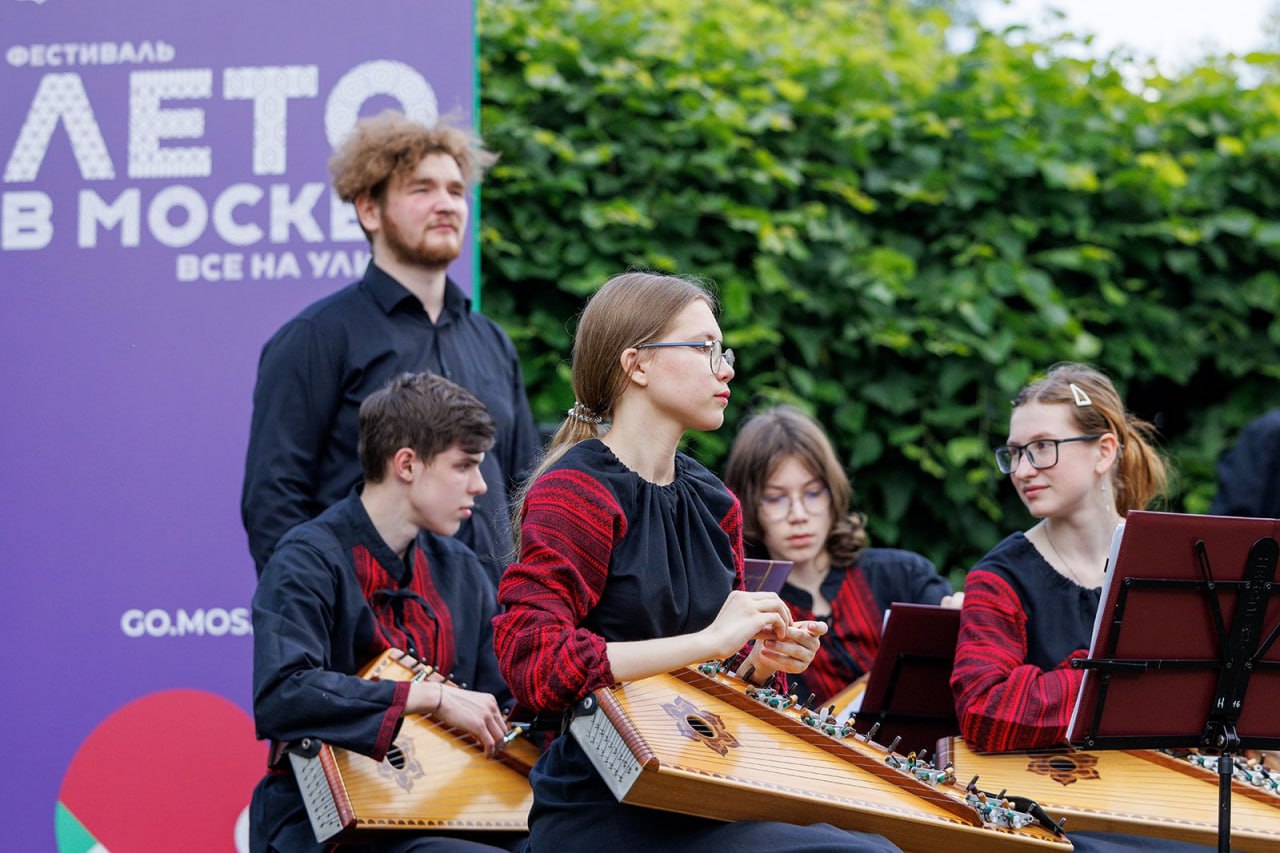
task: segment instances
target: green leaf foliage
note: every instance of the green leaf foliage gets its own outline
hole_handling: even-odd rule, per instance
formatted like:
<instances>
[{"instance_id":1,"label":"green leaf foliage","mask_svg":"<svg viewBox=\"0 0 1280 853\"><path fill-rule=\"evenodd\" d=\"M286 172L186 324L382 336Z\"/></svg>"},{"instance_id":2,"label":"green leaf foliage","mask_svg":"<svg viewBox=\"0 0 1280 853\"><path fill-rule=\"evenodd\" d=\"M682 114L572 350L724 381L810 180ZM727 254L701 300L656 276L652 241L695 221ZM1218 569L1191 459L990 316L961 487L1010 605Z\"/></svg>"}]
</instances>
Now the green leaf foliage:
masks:
<instances>
[{"instance_id":1,"label":"green leaf foliage","mask_svg":"<svg viewBox=\"0 0 1280 853\"><path fill-rule=\"evenodd\" d=\"M991 462L989 448L1005 439L1011 394L1055 361L1088 360L1112 375L1135 413L1156 423L1178 478L1165 508L1204 512L1213 493L1215 460L1244 422L1276 403L1280 364L1280 85L1245 86L1224 66L1209 64L1175 80L1155 76L1133 83L1110 60L1063 59L1055 44L1017 43L983 31L963 53L947 47L945 8L887 0L716 0L479 0L481 130L502 159L486 180L481 238L486 310L503 322L520 348L536 416L554 423L572 401L567 367L574 319L586 297L614 273L640 267L706 277L718 286L726 340L740 355L733 406L724 430L690 437L691 451L718 469L737 423L752 409L779 402L797 404L823 421L849 467L875 543L919 550L956 577L1006 534L1032 521Z\"/></svg>"}]
</instances>

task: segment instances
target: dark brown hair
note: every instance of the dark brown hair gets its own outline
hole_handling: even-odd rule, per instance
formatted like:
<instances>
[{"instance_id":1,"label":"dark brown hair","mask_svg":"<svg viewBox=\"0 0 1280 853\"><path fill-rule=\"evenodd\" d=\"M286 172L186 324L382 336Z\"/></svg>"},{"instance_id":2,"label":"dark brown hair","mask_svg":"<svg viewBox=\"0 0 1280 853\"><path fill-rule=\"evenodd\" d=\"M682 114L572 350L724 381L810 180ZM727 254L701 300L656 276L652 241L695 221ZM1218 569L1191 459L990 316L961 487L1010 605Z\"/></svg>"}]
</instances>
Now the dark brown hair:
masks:
<instances>
[{"instance_id":1,"label":"dark brown hair","mask_svg":"<svg viewBox=\"0 0 1280 853\"><path fill-rule=\"evenodd\" d=\"M752 543L763 543L764 535L759 520L759 508L766 484L786 457L793 456L815 477L823 482L831 494L831 527L825 546L834 565L854 565L867 542L864 519L860 513L851 513L852 487L827 436L819 424L801 411L788 406L780 406L761 412L748 419L738 432L730 451L724 474L725 485L737 495L743 505L744 537Z\"/></svg>"},{"instance_id":2,"label":"dark brown hair","mask_svg":"<svg viewBox=\"0 0 1280 853\"><path fill-rule=\"evenodd\" d=\"M429 464L433 457L457 445L466 453L486 453L494 444L495 426L485 406L466 390L439 375L425 372L401 374L365 399L359 409L360 430L358 452L365 482L379 483L385 475L387 462L402 448L411 448L423 462Z\"/></svg>"},{"instance_id":3,"label":"dark brown hair","mask_svg":"<svg viewBox=\"0 0 1280 853\"><path fill-rule=\"evenodd\" d=\"M1094 367L1084 364L1065 362L1052 366L1044 378L1023 388L1012 402L1014 408L1029 402L1067 405L1082 434L1092 435L1111 432L1119 441L1119 455L1115 468L1114 480L1116 509L1122 517L1131 509L1143 509L1166 489L1168 480L1166 464L1154 447L1156 431L1154 425L1130 415L1110 379Z\"/></svg>"}]
</instances>

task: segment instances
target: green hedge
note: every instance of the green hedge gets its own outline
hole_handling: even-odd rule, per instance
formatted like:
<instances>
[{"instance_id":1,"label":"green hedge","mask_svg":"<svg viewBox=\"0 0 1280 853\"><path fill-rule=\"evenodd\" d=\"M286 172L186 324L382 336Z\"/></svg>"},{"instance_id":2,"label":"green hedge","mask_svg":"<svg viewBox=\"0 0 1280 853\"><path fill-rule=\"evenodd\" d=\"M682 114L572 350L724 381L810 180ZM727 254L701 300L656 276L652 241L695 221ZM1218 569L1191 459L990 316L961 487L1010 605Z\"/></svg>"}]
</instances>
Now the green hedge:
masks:
<instances>
[{"instance_id":1,"label":"green hedge","mask_svg":"<svg viewBox=\"0 0 1280 853\"><path fill-rule=\"evenodd\" d=\"M1280 126L1280 86L1245 87L1224 67L1208 66L1176 80L1151 76L1138 92L1110 62L1063 59L1042 43L1016 46L985 32L966 53L947 50L947 13L894 2L724 0L698 5L681 0L479 0L481 128L502 159L485 184L481 241L485 310L505 324L522 352L536 416L553 422L571 402L567 370L572 322L584 299L610 275L633 266L707 276L719 287L726 340L740 354L733 407L720 433L690 437L690 450L716 469L742 415L779 400L802 406L826 424L851 470L875 543L916 549L956 574L1029 517L992 463L989 448L1005 438L1010 395L1033 375L1058 360L1090 360L1114 376L1135 412L1158 423L1178 476L1167 509L1204 512L1214 491L1214 461L1242 423L1276 403L1280 363Z\"/></svg>"}]
</instances>

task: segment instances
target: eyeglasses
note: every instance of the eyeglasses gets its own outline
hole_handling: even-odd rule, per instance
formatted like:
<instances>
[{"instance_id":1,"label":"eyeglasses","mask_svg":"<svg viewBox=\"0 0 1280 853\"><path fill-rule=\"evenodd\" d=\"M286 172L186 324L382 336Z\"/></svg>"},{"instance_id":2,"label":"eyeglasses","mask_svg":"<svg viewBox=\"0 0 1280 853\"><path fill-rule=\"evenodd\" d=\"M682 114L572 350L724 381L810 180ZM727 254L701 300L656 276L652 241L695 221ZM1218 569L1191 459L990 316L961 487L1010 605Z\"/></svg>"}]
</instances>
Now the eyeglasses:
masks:
<instances>
[{"instance_id":1,"label":"eyeglasses","mask_svg":"<svg viewBox=\"0 0 1280 853\"><path fill-rule=\"evenodd\" d=\"M721 341L715 340L707 340L705 341L689 341L651 342L638 344L635 349L675 347L682 347L701 348L708 351L711 369L714 374L718 374L723 361L733 368L736 359L732 349L724 349Z\"/></svg>"},{"instance_id":2,"label":"eyeglasses","mask_svg":"<svg viewBox=\"0 0 1280 853\"><path fill-rule=\"evenodd\" d=\"M1102 437L1106 433L1059 439L1039 439L1023 445L1004 445L993 448L997 466L1002 473L1009 474L1016 470L1024 453L1033 468L1040 470L1053 467L1059 461L1059 445L1063 443L1083 441L1093 441Z\"/></svg>"},{"instance_id":3,"label":"eyeglasses","mask_svg":"<svg viewBox=\"0 0 1280 853\"><path fill-rule=\"evenodd\" d=\"M808 515L817 516L826 513L830 507L831 497L829 488L825 486L810 487L797 495L786 494L768 495L761 498L759 505L762 518L771 521L783 521L791 515L796 499Z\"/></svg>"}]
</instances>

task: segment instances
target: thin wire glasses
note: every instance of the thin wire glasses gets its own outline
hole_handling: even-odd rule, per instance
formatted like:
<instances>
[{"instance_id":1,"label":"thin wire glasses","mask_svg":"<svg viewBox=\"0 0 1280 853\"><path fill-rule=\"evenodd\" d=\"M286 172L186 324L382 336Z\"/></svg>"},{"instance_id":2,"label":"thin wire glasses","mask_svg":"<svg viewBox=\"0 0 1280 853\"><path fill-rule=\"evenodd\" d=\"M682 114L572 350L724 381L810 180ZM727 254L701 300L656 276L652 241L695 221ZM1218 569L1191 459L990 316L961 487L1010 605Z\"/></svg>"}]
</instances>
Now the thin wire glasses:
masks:
<instances>
[{"instance_id":1,"label":"thin wire glasses","mask_svg":"<svg viewBox=\"0 0 1280 853\"><path fill-rule=\"evenodd\" d=\"M1040 470L1053 467L1059 461L1059 445L1063 443L1083 441L1093 441L1100 438L1106 433L1059 439L1039 439L1023 445L1004 445L995 447L994 451L997 467L1003 474L1010 474L1015 470L1024 454L1033 468Z\"/></svg>"},{"instance_id":2,"label":"thin wire glasses","mask_svg":"<svg viewBox=\"0 0 1280 853\"><path fill-rule=\"evenodd\" d=\"M761 498L759 506L762 517L770 521L783 521L789 517L797 500L809 516L819 516L827 512L831 502L830 489L824 485L807 488L797 495L787 494L767 495Z\"/></svg>"},{"instance_id":3,"label":"thin wire glasses","mask_svg":"<svg viewBox=\"0 0 1280 853\"><path fill-rule=\"evenodd\" d=\"M732 349L724 349L721 341L715 340L708 340L704 341L685 341L651 342L638 344L635 349L675 347L703 348L708 352L711 369L714 374L718 374L723 361L733 368L735 361L735 356Z\"/></svg>"}]
</instances>

